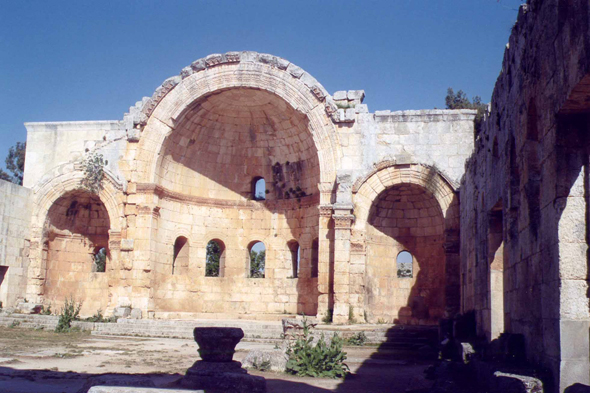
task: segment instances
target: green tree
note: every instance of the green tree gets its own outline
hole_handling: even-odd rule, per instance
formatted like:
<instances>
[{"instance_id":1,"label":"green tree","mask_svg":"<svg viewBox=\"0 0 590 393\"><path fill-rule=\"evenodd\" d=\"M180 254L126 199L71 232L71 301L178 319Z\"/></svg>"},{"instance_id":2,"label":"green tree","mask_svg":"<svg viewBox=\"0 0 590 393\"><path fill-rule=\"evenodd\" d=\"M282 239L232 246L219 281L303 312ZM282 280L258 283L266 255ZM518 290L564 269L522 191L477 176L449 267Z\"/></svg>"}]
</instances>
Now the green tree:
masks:
<instances>
[{"instance_id":1,"label":"green tree","mask_svg":"<svg viewBox=\"0 0 590 393\"><path fill-rule=\"evenodd\" d=\"M5 164L8 171L12 172L12 176L7 172L0 168L0 179L12 182L16 184L22 185L23 181L24 167L25 162L26 142L17 142L16 145L11 147L7 156L5 160Z\"/></svg>"},{"instance_id":2,"label":"green tree","mask_svg":"<svg viewBox=\"0 0 590 393\"><path fill-rule=\"evenodd\" d=\"M258 252L251 250L250 253L250 277L255 278L265 278L265 250Z\"/></svg>"},{"instance_id":3,"label":"green tree","mask_svg":"<svg viewBox=\"0 0 590 393\"><path fill-rule=\"evenodd\" d=\"M474 122L475 137L480 133L484 116L487 110L487 104L482 103L481 98L482 97L476 96L470 101L466 94L460 89L456 94L452 88L448 88L445 99L446 109L475 109L477 112Z\"/></svg>"},{"instance_id":4,"label":"green tree","mask_svg":"<svg viewBox=\"0 0 590 393\"><path fill-rule=\"evenodd\" d=\"M206 251L206 276L213 277L219 277L220 269L220 259L222 251L221 247L219 245L216 241L212 240L207 244Z\"/></svg>"}]
</instances>

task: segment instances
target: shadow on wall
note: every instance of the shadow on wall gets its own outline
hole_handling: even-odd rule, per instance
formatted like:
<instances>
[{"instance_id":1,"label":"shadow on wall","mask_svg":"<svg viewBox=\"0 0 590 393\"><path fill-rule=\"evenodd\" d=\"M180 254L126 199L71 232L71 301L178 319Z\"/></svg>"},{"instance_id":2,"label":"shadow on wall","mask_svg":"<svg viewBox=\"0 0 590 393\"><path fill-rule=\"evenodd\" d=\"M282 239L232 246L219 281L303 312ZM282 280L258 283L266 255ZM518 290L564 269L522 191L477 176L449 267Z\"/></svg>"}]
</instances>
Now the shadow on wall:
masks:
<instances>
[{"instance_id":1,"label":"shadow on wall","mask_svg":"<svg viewBox=\"0 0 590 393\"><path fill-rule=\"evenodd\" d=\"M445 239L445 219L438 201L423 187L413 184L401 184L389 188L382 192L372 204L368 219L367 242L367 301L373 323L380 320L403 324L422 325L434 325L445 315L446 275L450 273L446 270ZM412 256L411 268L404 274L399 274L397 257L404 252L409 252ZM451 273L459 276L459 271Z\"/></svg>"}]
</instances>

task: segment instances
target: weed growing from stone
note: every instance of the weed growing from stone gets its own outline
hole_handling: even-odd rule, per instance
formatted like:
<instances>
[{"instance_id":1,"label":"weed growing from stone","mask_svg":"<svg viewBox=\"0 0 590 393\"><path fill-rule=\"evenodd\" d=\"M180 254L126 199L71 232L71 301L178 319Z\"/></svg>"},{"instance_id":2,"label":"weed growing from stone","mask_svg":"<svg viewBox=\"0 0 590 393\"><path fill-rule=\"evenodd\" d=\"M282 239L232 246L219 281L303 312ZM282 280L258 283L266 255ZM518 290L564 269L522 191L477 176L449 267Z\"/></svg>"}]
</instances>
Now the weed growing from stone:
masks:
<instances>
[{"instance_id":1,"label":"weed growing from stone","mask_svg":"<svg viewBox=\"0 0 590 393\"><path fill-rule=\"evenodd\" d=\"M47 307L43 306L42 307L40 314L43 315L52 315L51 304L51 302Z\"/></svg>"},{"instance_id":2,"label":"weed growing from stone","mask_svg":"<svg viewBox=\"0 0 590 393\"><path fill-rule=\"evenodd\" d=\"M314 346L314 340L310 333L311 328L306 319L303 319L303 335L293 344L288 347L287 354L289 357L285 370L289 373L301 376L331 378L342 378L349 372L349 368L344 362L346 359L346 352L342 351L343 341L336 333L332 338L328 344L322 335Z\"/></svg>"},{"instance_id":3,"label":"weed growing from stone","mask_svg":"<svg viewBox=\"0 0 590 393\"><path fill-rule=\"evenodd\" d=\"M367 341L367 337L365 333L363 332L357 332L347 339L347 343L351 345L360 346L364 345Z\"/></svg>"},{"instance_id":4,"label":"weed growing from stone","mask_svg":"<svg viewBox=\"0 0 590 393\"><path fill-rule=\"evenodd\" d=\"M355 317L354 316L354 310L352 305L349 306L349 311L348 320L349 324L356 324L357 322Z\"/></svg>"},{"instance_id":5,"label":"weed growing from stone","mask_svg":"<svg viewBox=\"0 0 590 393\"><path fill-rule=\"evenodd\" d=\"M72 322L78 319L80 311L82 304L81 302L76 302L72 296L70 299L66 298L64 305L61 310L59 317L58 323L55 329L55 332L60 333L68 332L72 331Z\"/></svg>"},{"instance_id":6,"label":"weed growing from stone","mask_svg":"<svg viewBox=\"0 0 590 393\"><path fill-rule=\"evenodd\" d=\"M103 187L102 183L105 175L105 166L108 165L108 161L103 158L102 154L91 153L84 162L84 177L82 180L82 187L91 193L97 195L99 194Z\"/></svg>"},{"instance_id":7,"label":"weed growing from stone","mask_svg":"<svg viewBox=\"0 0 590 393\"><path fill-rule=\"evenodd\" d=\"M328 309L322 320L325 324L331 324L333 319L333 311L332 309Z\"/></svg>"},{"instance_id":8,"label":"weed growing from stone","mask_svg":"<svg viewBox=\"0 0 590 393\"><path fill-rule=\"evenodd\" d=\"M113 323L117 322L117 317L113 316L106 318L104 316L101 309L98 309L96 313L92 316L85 319L85 321L91 322L108 323Z\"/></svg>"}]
</instances>

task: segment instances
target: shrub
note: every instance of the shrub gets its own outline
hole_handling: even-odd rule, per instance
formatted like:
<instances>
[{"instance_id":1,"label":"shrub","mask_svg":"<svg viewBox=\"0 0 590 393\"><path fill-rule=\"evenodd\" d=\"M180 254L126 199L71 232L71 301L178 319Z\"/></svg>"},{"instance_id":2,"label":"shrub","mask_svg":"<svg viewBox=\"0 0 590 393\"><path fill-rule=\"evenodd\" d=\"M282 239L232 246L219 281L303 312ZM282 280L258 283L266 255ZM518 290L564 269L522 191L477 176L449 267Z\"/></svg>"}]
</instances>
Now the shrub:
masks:
<instances>
[{"instance_id":1,"label":"shrub","mask_svg":"<svg viewBox=\"0 0 590 393\"><path fill-rule=\"evenodd\" d=\"M295 375L313 377L342 378L349 372L349 368L344 362L346 359L346 353L342 351L343 341L336 333L332 338L330 343L326 343L323 334L314 346L313 342L313 338L310 334L310 327L304 318L303 325L303 336L297 340L294 344L289 346L287 353L289 357L286 367L287 372Z\"/></svg>"},{"instance_id":2,"label":"shrub","mask_svg":"<svg viewBox=\"0 0 590 393\"><path fill-rule=\"evenodd\" d=\"M73 321L78 319L80 311L82 304L81 302L76 302L72 296L70 299L65 298L65 302L60 312L58 323L55 329L56 333L68 332L72 330L71 324Z\"/></svg>"},{"instance_id":3,"label":"shrub","mask_svg":"<svg viewBox=\"0 0 590 393\"><path fill-rule=\"evenodd\" d=\"M97 195L99 194L103 187L102 183L105 176L105 166L108 165L108 161L103 158L102 154L91 153L86 159L83 165L84 169L84 177L82 180L82 187L91 193Z\"/></svg>"},{"instance_id":4,"label":"shrub","mask_svg":"<svg viewBox=\"0 0 590 393\"><path fill-rule=\"evenodd\" d=\"M41 315L51 315L52 313L51 306L51 302L47 307L47 308L44 306L42 306L42 308L40 312Z\"/></svg>"},{"instance_id":5,"label":"shrub","mask_svg":"<svg viewBox=\"0 0 590 393\"><path fill-rule=\"evenodd\" d=\"M355 317L354 316L354 310L352 305L349 305L349 313L348 318L349 324L356 324L357 322Z\"/></svg>"},{"instance_id":6,"label":"shrub","mask_svg":"<svg viewBox=\"0 0 590 393\"><path fill-rule=\"evenodd\" d=\"M347 339L348 344L357 346L361 346L365 344L367 340L367 337L364 332L359 332L352 335L352 336Z\"/></svg>"},{"instance_id":7,"label":"shrub","mask_svg":"<svg viewBox=\"0 0 590 393\"><path fill-rule=\"evenodd\" d=\"M258 363L256 360L253 364L253 368L257 370L262 372L270 370L271 364L271 362L267 360L263 361L260 362L262 363Z\"/></svg>"},{"instance_id":8,"label":"shrub","mask_svg":"<svg viewBox=\"0 0 590 393\"><path fill-rule=\"evenodd\" d=\"M323 317L322 321L327 324L328 324L332 323L333 319L333 311L332 309L328 309L325 316Z\"/></svg>"},{"instance_id":9,"label":"shrub","mask_svg":"<svg viewBox=\"0 0 590 393\"><path fill-rule=\"evenodd\" d=\"M92 316L85 319L85 321L91 322L108 323L112 323L117 322L117 317L113 315L113 316L106 318L104 316L101 309L98 309L96 313Z\"/></svg>"}]
</instances>

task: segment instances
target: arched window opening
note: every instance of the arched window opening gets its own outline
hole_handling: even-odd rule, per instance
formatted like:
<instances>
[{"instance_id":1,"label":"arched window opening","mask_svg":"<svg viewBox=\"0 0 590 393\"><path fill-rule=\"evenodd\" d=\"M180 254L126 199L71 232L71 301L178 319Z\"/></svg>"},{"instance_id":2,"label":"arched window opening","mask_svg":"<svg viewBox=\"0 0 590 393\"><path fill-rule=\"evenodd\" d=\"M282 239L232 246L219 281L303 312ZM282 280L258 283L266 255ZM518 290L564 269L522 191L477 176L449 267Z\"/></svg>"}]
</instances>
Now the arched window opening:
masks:
<instances>
[{"instance_id":1,"label":"arched window opening","mask_svg":"<svg viewBox=\"0 0 590 393\"><path fill-rule=\"evenodd\" d=\"M93 259L93 271L96 272L101 272L101 273L106 271L106 264L107 260L108 252L106 248L101 246L95 247L92 257Z\"/></svg>"},{"instance_id":2,"label":"arched window opening","mask_svg":"<svg viewBox=\"0 0 590 393\"><path fill-rule=\"evenodd\" d=\"M248 273L250 278L265 278L265 267L266 249L265 244L259 241L255 241L249 244L248 251Z\"/></svg>"},{"instance_id":3,"label":"arched window opening","mask_svg":"<svg viewBox=\"0 0 590 393\"><path fill-rule=\"evenodd\" d=\"M252 184L252 198L255 200L265 200L266 198L266 192L267 194L266 186L264 178L260 177L257 177L253 179Z\"/></svg>"},{"instance_id":4,"label":"arched window opening","mask_svg":"<svg viewBox=\"0 0 590 393\"><path fill-rule=\"evenodd\" d=\"M288 243L289 252L290 250L292 269L292 278L298 278L300 261L300 247L298 242L294 240L293 240Z\"/></svg>"},{"instance_id":5,"label":"arched window opening","mask_svg":"<svg viewBox=\"0 0 590 393\"><path fill-rule=\"evenodd\" d=\"M172 274L180 274L188 270L189 254L189 249L188 238L181 236L176 239L174 246L174 251L172 267Z\"/></svg>"},{"instance_id":6,"label":"arched window opening","mask_svg":"<svg viewBox=\"0 0 590 393\"><path fill-rule=\"evenodd\" d=\"M208 242L206 249L206 270L205 275L208 277L224 277L225 257L225 245L221 240L215 239Z\"/></svg>"},{"instance_id":7,"label":"arched window opening","mask_svg":"<svg viewBox=\"0 0 590 393\"><path fill-rule=\"evenodd\" d=\"M397 274L398 278L413 278L413 257L411 253L407 251L403 251L398 254L396 262L397 262Z\"/></svg>"},{"instance_id":8,"label":"arched window opening","mask_svg":"<svg viewBox=\"0 0 590 393\"><path fill-rule=\"evenodd\" d=\"M312 243L311 264L311 277L313 278L318 277L319 273L319 243L318 239L314 239Z\"/></svg>"}]
</instances>

